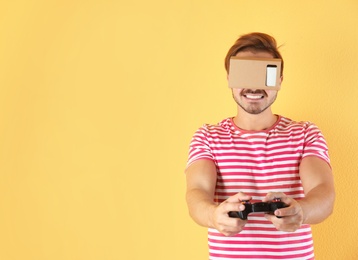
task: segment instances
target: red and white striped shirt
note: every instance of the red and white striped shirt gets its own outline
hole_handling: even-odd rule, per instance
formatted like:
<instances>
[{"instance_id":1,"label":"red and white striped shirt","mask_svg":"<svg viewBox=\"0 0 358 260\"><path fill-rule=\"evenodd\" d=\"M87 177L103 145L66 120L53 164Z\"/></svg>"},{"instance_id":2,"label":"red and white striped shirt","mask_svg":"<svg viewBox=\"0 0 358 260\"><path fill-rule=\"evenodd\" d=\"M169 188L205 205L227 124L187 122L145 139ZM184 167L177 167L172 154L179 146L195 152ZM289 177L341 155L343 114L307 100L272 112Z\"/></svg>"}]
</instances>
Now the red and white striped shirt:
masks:
<instances>
[{"instance_id":1,"label":"red and white striped shirt","mask_svg":"<svg viewBox=\"0 0 358 260\"><path fill-rule=\"evenodd\" d=\"M221 203L229 197L241 191L253 197L251 202L262 201L268 192L282 192L291 197L298 200L305 196L299 174L299 166L302 159L308 156L316 156L329 163L327 144L321 132L316 125L309 122L296 122L284 117L279 116L277 121L271 128L261 131L246 131L239 128L234 124L232 118L228 118L216 125L205 125L198 129L194 135L190 145L189 156L187 166L197 160L206 159L211 160L215 163L217 170L217 181L215 193L215 201ZM208 229L208 239L210 259L258 259L314 259L313 243L310 225L303 225L296 232L285 232L279 231L260 213L251 213L242 232L232 237L227 237L213 229Z\"/></svg>"}]
</instances>

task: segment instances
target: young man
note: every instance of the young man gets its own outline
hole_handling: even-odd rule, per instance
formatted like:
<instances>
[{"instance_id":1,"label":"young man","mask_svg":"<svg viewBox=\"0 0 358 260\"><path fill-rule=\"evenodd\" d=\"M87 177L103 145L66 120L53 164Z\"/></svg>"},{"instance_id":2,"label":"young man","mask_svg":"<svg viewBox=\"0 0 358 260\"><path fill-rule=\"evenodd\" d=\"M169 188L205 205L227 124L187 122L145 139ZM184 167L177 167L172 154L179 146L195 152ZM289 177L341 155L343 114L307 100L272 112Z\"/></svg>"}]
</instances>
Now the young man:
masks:
<instances>
[{"instance_id":1,"label":"young man","mask_svg":"<svg viewBox=\"0 0 358 260\"><path fill-rule=\"evenodd\" d=\"M190 214L195 222L208 228L209 259L314 259L313 243L310 224L320 223L332 213L335 196L333 178L326 143L318 127L309 122L297 122L282 116L273 114L271 107L277 96L277 90L265 89L250 89L232 88L232 95L237 105L237 113L235 117L226 119L215 125L204 125L196 131L190 145L188 164L186 170L187 186L186 199ZM274 58L282 59L281 78L282 82L283 61L273 37L262 33L251 33L240 37L230 49L225 60L226 69L229 74L230 57L261 59ZM250 213L247 219L229 217L229 212L239 212L245 209L244 201L257 202L271 202L278 198L289 207L276 209L273 214Z\"/></svg>"}]
</instances>

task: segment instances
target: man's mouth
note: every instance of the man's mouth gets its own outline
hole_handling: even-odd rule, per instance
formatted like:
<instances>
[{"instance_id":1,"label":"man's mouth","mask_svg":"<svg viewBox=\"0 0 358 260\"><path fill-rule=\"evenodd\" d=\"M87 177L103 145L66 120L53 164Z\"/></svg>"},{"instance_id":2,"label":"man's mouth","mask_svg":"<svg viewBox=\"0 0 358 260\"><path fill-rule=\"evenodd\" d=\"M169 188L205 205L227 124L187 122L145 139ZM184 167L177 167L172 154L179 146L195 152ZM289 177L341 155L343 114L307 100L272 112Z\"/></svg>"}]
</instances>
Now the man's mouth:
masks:
<instances>
[{"instance_id":1,"label":"man's mouth","mask_svg":"<svg viewBox=\"0 0 358 260\"><path fill-rule=\"evenodd\" d=\"M249 90L245 90L244 92L243 90L242 96L243 96L248 99L255 100L263 99L266 95L266 93L264 91L260 90L253 91Z\"/></svg>"},{"instance_id":2,"label":"man's mouth","mask_svg":"<svg viewBox=\"0 0 358 260\"><path fill-rule=\"evenodd\" d=\"M256 100L265 98L264 97L264 95L250 94L245 94L244 97L247 97L245 98Z\"/></svg>"}]
</instances>

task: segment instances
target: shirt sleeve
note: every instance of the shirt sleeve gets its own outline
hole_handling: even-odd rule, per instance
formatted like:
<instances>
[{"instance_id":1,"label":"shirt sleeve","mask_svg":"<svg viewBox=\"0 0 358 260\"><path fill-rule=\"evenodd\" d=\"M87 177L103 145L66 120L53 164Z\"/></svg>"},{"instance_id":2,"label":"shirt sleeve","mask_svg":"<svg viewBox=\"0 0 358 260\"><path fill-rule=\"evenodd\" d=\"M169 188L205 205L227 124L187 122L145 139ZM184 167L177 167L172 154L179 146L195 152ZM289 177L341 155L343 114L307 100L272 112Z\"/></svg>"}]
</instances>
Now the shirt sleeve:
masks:
<instances>
[{"instance_id":1,"label":"shirt sleeve","mask_svg":"<svg viewBox=\"0 0 358 260\"><path fill-rule=\"evenodd\" d=\"M302 159L303 158L310 156L316 156L322 159L327 162L331 167L330 160L328 151L328 147L325 139L322 133L319 128L315 125L311 123L309 123L307 129L306 128L304 148Z\"/></svg>"},{"instance_id":2,"label":"shirt sleeve","mask_svg":"<svg viewBox=\"0 0 358 260\"><path fill-rule=\"evenodd\" d=\"M192 138L189 148L189 154L187 163L186 168L187 168L194 162L201 159L211 160L215 160L213 155L209 144L208 135L208 129L207 125L204 125L196 131Z\"/></svg>"}]
</instances>

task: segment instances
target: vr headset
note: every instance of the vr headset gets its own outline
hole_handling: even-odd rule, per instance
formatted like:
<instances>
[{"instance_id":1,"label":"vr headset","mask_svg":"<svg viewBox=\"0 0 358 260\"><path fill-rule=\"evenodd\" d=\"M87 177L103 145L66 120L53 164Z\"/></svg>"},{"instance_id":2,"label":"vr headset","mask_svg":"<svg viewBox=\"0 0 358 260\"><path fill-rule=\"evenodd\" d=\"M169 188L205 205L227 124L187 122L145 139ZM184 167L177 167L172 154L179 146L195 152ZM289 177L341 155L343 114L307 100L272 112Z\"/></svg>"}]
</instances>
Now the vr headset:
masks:
<instances>
[{"instance_id":1,"label":"vr headset","mask_svg":"<svg viewBox=\"0 0 358 260\"><path fill-rule=\"evenodd\" d=\"M229 75L228 80L229 88L243 88L271 90L279 90L281 86L281 59L267 59L245 58L241 58L234 56L230 59Z\"/></svg>"}]
</instances>

